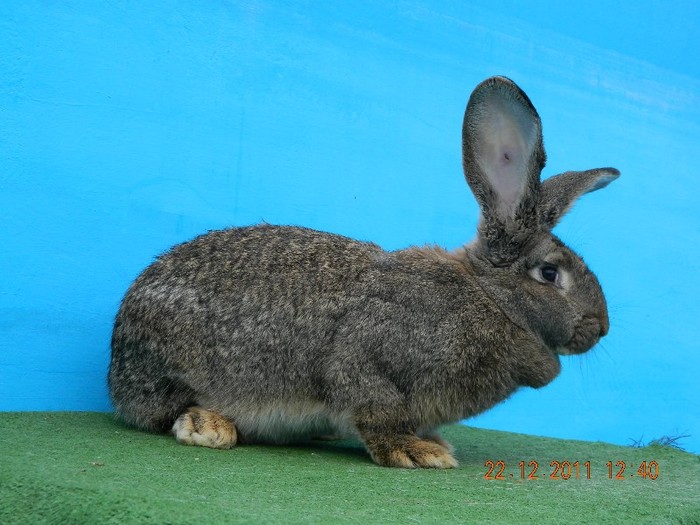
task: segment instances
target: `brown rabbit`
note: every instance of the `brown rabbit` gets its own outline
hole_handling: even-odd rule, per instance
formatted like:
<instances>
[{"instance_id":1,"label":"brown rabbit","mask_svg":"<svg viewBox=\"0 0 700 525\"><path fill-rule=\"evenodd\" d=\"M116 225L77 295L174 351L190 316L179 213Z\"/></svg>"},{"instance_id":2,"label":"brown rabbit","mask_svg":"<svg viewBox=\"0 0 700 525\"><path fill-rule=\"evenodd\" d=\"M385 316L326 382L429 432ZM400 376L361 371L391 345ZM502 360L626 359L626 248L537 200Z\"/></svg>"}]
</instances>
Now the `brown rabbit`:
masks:
<instances>
[{"instance_id":1,"label":"brown rabbit","mask_svg":"<svg viewBox=\"0 0 700 525\"><path fill-rule=\"evenodd\" d=\"M449 446L435 431L440 425L477 415L508 397L518 386L542 387L554 379L560 371L559 355L585 353L609 331L606 303L598 281L581 259L550 232L579 195L604 187L620 175L614 168L565 173L540 182L540 173L545 164L540 118L527 96L509 79L494 76L477 86L468 103L463 125L463 161L466 178L483 212L474 242L453 252L427 246L387 252L376 245L303 228L265 225L214 231L172 248L146 269L128 290L117 316L113 333L109 385L116 412L125 422L150 431L172 431L181 443L228 449L237 443L284 443L329 434L357 436L375 461L384 466L449 468L457 465Z\"/></svg>"}]
</instances>

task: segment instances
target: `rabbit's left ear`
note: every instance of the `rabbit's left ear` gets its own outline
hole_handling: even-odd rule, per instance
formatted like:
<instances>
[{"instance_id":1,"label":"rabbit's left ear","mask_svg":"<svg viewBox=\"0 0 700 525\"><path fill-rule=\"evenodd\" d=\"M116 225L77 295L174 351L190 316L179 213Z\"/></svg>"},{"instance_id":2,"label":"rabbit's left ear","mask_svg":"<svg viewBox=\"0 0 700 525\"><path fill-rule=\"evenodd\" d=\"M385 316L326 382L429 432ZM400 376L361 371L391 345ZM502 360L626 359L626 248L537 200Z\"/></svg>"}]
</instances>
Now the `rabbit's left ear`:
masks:
<instances>
[{"instance_id":1,"label":"rabbit's left ear","mask_svg":"<svg viewBox=\"0 0 700 525\"><path fill-rule=\"evenodd\" d=\"M614 168L600 168L580 172L570 171L546 179L541 185L538 208L540 223L548 229L552 229L572 206L577 199L584 194L603 188L620 176L620 172Z\"/></svg>"},{"instance_id":2,"label":"rabbit's left ear","mask_svg":"<svg viewBox=\"0 0 700 525\"><path fill-rule=\"evenodd\" d=\"M477 86L470 97L464 117L463 130L463 163L466 179L481 208L482 218L479 230L489 257L495 264L507 264L519 255L519 249L526 236L539 228L539 218L536 211L540 182L540 173L546 162L546 154L543 146L541 122L536 110L527 96L515 83L504 77L491 77Z\"/></svg>"}]
</instances>

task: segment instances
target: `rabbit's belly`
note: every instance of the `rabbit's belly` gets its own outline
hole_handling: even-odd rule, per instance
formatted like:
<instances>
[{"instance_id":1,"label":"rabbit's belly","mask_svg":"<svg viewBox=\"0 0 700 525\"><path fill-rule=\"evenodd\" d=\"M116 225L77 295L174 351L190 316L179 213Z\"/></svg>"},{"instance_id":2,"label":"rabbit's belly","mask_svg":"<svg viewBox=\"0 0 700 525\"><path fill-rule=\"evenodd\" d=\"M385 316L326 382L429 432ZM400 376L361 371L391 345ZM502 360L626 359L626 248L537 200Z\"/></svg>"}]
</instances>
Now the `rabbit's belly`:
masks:
<instances>
[{"instance_id":1,"label":"rabbit's belly","mask_svg":"<svg viewBox=\"0 0 700 525\"><path fill-rule=\"evenodd\" d=\"M351 413L332 413L323 402L291 400L285 402L274 404L248 404L236 407L230 413L226 410L226 415L230 417L237 429L240 441L244 443L262 442L267 443L288 443L329 436L338 437L349 437L355 435Z\"/></svg>"}]
</instances>

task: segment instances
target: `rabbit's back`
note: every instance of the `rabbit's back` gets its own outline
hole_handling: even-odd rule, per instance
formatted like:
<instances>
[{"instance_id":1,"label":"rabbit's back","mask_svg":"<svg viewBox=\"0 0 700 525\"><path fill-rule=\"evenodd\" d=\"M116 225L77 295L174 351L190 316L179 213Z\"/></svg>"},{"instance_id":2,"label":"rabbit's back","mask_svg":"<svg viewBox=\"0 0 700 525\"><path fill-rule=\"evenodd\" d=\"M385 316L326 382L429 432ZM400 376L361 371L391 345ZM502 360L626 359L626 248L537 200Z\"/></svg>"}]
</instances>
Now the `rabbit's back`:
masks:
<instances>
[{"instance_id":1,"label":"rabbit's back","mask_svg":"<svg viewBox=\"0 0 700 525\"><path fill-rule=\"evenodd\" d=\"M226 295L239 290L251 290L257 287L274 287L272 291L282 294L263 294L267 297L283 297L296 301L309 292L303 288L321 289L329 293L344 287L373 262L372 258L383 251L378 246L331 234L300 227L258 225L254 226L213 231L176 246L164 254L139 277L135 286L152 283L178 285L186 283L194 287L201 293Z\"/></svg>"}]
</instances>

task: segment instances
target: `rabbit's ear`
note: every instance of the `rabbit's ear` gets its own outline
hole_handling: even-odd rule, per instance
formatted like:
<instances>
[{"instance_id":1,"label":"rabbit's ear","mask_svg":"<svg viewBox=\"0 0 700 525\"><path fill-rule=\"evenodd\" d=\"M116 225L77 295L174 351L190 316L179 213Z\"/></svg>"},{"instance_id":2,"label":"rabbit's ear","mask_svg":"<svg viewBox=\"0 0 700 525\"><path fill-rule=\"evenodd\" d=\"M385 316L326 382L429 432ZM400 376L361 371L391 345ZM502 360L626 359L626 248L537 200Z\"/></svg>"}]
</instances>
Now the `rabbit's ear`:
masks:
<instances>
[{"instance_id":1,"label":"rabbit's ear","mask_svg":"<svg viewBox=\"0 0 700 525\"><path fill-rule=\"evenodd\" d=\"M616 168L600 168L580 172L570 171L546 179L541 185L538 208L541 224L549 229L553 228L581 195L603 188L619 177L620 173Z\"/></svg>"},{"instance_id":2,"label":"rabbit's ear","mask_svg":"<svg viewBox=\"0 0 700 525\"><path fill-rule=\"evenodd\" d=\"M481 233L487 244L487 248L495 259L506 260L514 258L520 243L512 235L524 235L537 229L539 220L536 211L540 182L540 173L546 162L546 156L543 144L540 118L528 97L515 83L504 77L491 77L476 87L469 100L463 121L463 163L466 179L480 206L482 214Z\"/></svg>"}]
</instances>

